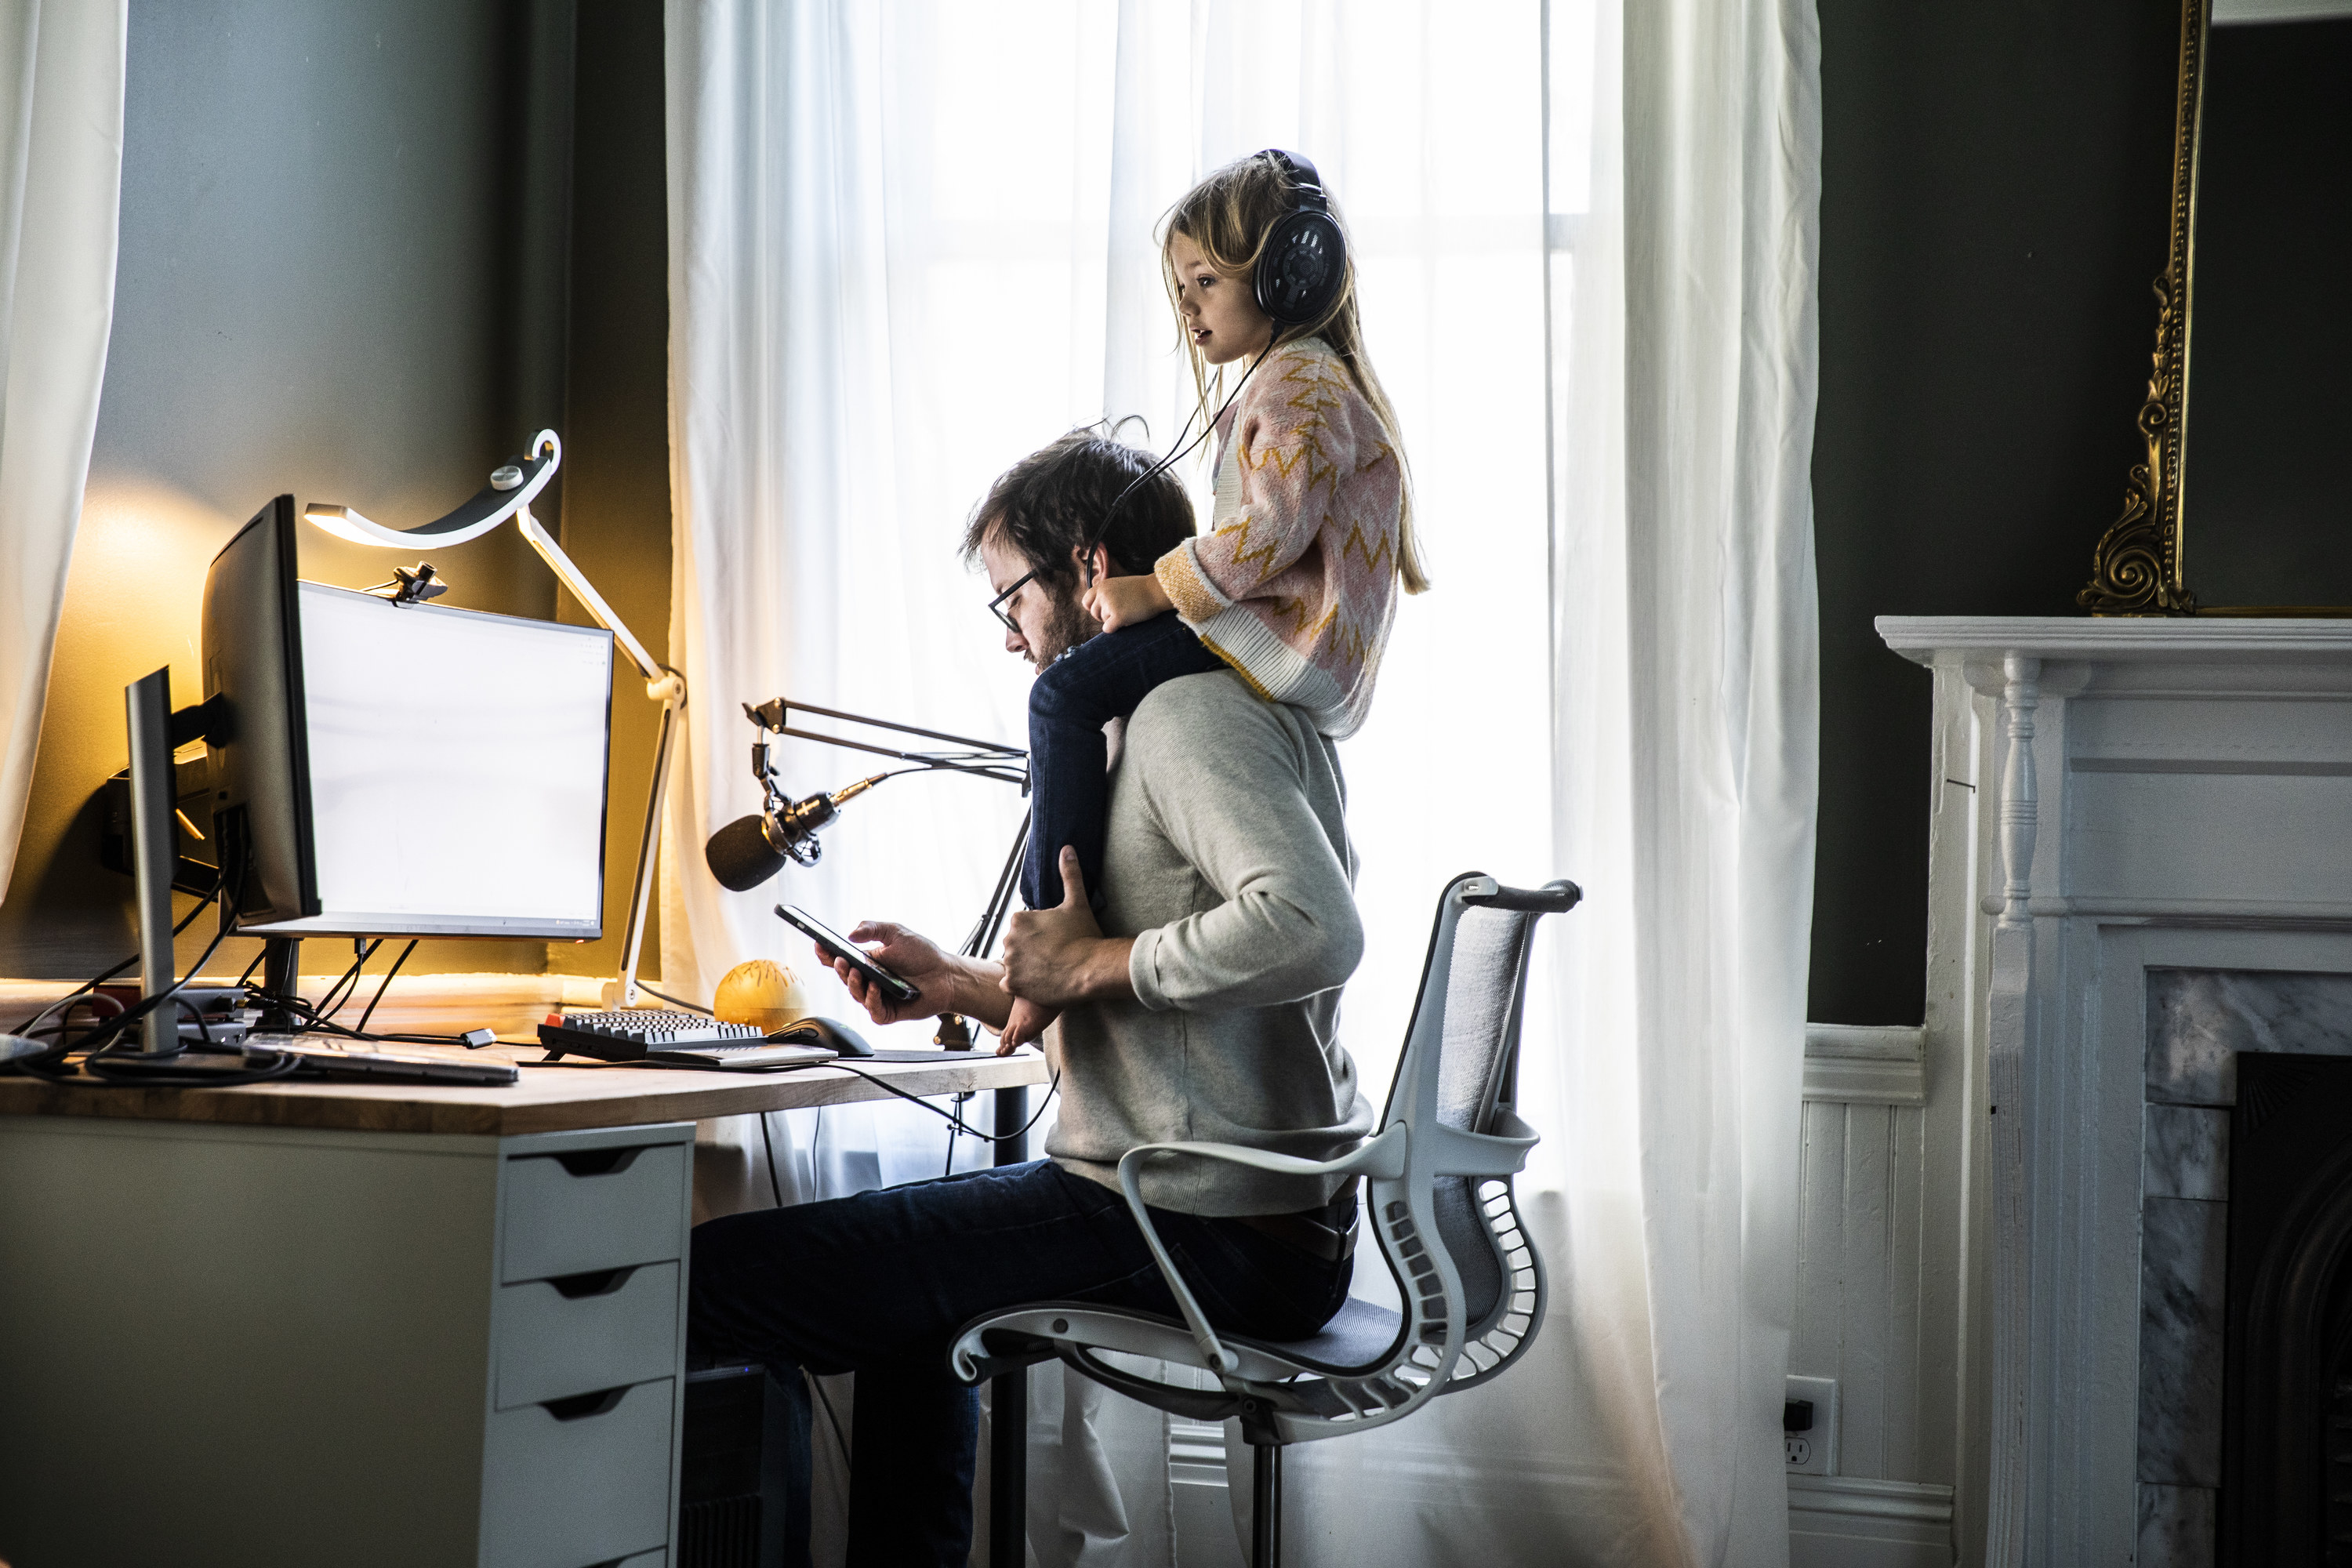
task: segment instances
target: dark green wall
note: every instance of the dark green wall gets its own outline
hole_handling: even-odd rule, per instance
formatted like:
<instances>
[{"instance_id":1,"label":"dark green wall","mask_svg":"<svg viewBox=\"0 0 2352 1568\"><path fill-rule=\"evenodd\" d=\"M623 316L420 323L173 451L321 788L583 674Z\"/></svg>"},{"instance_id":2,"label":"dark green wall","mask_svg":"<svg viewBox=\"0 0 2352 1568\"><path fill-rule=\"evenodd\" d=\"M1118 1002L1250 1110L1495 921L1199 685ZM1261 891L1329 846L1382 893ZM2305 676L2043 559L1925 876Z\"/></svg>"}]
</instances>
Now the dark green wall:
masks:
<instances>
[{"instance_id":1,"label":"dark green wall","mask_svg":"<svg viewBox=\"0 0 2352 1568\"><path fill-rule=\"evenodd\" d=\"M1917 1023L1923 1007L1929 769L1929 677L1885 650L1871 628L1876 615L2071 615L2098 536L2120 510L2157 324L2150 283L2164 268L2179 6L2163 0L2015 0L1969 5L1821 0L1824 144L1821 278L1821 391L1813 468L1822 621L1822 782L1810 1016L1823 1023Z\"/></svg>"},{"instance_id":2,"label":"dark green wall","mask_svg":"<svg viewBox=\"0 0 2352 1568\"><path fill-rule=\"evenodd\" d=\"M563 430L570 485L562 511L563 547L657 660L667 658L670 573L667 397L667 273L662 9L659 0L578 0L576 120L574 134L569 356ZM616 973L625 929L629 887L657 741L659 712L633 670L620 676L613 709L614 755L608 816L606 938L598 943L550 949L550 968L565 973ZM658 910L649 915L639 973L658 978ZM566 595L560 618L584 623L585 616Z\"/></svg>"}]
</instances>

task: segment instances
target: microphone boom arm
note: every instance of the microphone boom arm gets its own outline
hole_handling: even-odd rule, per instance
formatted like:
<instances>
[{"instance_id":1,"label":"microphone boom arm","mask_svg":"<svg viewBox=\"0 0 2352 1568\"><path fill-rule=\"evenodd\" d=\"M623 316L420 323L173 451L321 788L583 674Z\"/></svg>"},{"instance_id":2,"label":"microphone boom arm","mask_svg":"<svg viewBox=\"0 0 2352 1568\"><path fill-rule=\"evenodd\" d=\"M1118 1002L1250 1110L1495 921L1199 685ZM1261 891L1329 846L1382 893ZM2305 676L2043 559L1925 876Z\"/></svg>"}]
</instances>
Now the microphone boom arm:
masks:
<instances>
[{"instance_id":1,"label":"microphone boom arm","mask_svg":"<svg viewBox=\"0 0 2352 1568\"><path fill-rule=\"evenodd\" d=\"M953 771L1018 784L1026 793L1029 784L1026 752L1004 745L801 702L780 697L760 705L743 704L746 716L762 733L805 740L891 758L928 771ZM954 743L958 751L913 752L847 737L803 729L789 722L794 710L861 726ZM765 790L771 787L763 740L754 750L754 769Z\"/></svg>"}]
</instances>

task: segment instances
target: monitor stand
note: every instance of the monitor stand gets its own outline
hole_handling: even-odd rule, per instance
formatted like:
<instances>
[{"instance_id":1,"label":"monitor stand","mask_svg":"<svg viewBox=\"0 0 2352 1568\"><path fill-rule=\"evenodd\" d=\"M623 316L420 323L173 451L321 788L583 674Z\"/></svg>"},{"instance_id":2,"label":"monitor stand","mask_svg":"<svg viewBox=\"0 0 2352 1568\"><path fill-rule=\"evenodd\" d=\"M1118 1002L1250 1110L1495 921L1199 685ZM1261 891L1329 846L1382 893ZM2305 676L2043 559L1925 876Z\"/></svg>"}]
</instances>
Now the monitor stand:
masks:
<instances>
[{"instance_id":1,"label":"monitor stand","mask_svg":"<svg viewBox=\"0 0 2352 1568\"><path fill-rule=\"evenodd\" d=\"M131 856L135 879L142 998L152 998L172 988L174 979L172 893L177 850L174 829L176 780L172 748L169 669L167 666L125 687L131 798ZM142 1020L139 1051L152 1057L176 1053L180 1047L177 1005L154 1006Z\"/></svg>"},{"instance_id":2,"label":"monitor stand","mask_svg":"<svg viewBox=\"0 0 2352 1568\"><path fill-rule=\"evenodd\" d=\"M173 758L174 717L171 708L168 666L125 687L131 800L131 842L143 999L173 987L174 981L172 894L178 858L175 826L177 776ZM265 940L263 989L273 995L296 995L299 942L293 938L269 938ZM178 1006L159 1006L142 1019L138 1054L152 1057L174 1056L181 1051ZM301 1023L283 1007L270 1006L256 1028L289 1034L299 1031ZM178 716L195 735L203 734L206 710L194 710ZM220 917L226 929L236 918L224 889ZM229 856L244 852L233 837L224 847L224 877Z\"/></svg>"},{"instance_id":3,"label":"monitor stand","mask_svg":"<svg viewBox=\"0 0 2352 1568\"><path fill-rule=\"evenodd\" d=\"M299 939L272 936L264 941L261 992L269 997L289 997L296 995ZM273 1002L265 1005L262 1016L254 1026L257 1032L296 1034L304 1025L292 1013Z\"/></svg>"}]
</instances>

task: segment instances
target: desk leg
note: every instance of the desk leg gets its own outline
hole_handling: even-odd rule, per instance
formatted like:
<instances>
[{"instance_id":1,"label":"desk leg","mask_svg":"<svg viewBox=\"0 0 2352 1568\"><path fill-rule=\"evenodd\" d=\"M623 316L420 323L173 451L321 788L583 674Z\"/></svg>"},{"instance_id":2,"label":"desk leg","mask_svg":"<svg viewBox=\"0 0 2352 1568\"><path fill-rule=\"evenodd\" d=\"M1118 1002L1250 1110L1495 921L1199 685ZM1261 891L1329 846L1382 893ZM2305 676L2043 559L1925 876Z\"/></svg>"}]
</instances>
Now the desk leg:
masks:
<instances>
[{"instance_id":1,"label":"desk leg","mask_svg":"<svg viewBox=\"0 0 2352 1568\"><path fill-rule=\"evenodd\" d=\"M1025 1135L1017 1137L1028 1117L1028 1090L1024 1086L995 1090L994 1135L1000 1141L994 1146L993 1165L1003 1167L1024 1163L1027 1158Z\"/></svg>"},{"instance_id":2,"label":"desk leg","mask_svg":"<svg viewBox=\"0 0 2352 1568\"><path fill-rule=\"evenodd\" d=\"M992 1379L991 1420L990 1568L1025 1568L1026 1423L1027 1419L1026 1369ZM995 1144L994 1163L1001 1167L1024 1162L1026 1138L1013 1138L1027 1120L1027 1089L1015 1088L995 1091L995 1135L1005 1141Z\"/></svg>"}]
</instances>

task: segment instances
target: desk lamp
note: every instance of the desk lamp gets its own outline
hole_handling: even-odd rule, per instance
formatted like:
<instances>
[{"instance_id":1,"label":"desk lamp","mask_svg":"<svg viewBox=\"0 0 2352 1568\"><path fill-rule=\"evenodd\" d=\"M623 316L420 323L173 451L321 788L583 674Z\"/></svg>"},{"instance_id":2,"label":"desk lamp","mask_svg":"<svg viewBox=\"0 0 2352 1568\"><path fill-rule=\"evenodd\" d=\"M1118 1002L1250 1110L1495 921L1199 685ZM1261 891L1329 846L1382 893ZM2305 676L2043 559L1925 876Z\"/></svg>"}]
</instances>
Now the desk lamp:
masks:
<instances>
[{"instance_id":1,"label":"desk lamp","mask_svg":"<svg viewBox=\"0 0 2352 1568\"><path fill-rule=\"evenodd\" d=\"M530 505L561 465L562 446L554 431L542 429L530 442L528 454L495 468L487 486L450 514L410 529L394 529L376 522L347 505L308 502L305 520L335 536L357 544L412 550L424 545L465 543L488 533L510 519L537 552L598 625L609 632L646 681L646 698L662 704L662 718L653 778L637 856L620 978L605 983L603 1000L606 1007L633 1007L640 1001L636 974L668 777L688 691L680 673L656 661L533 515ZM403 583L413 594L418 585L403 573ZM416 576L430 579L421 567Z\"/></svg>"}]
</instances>

